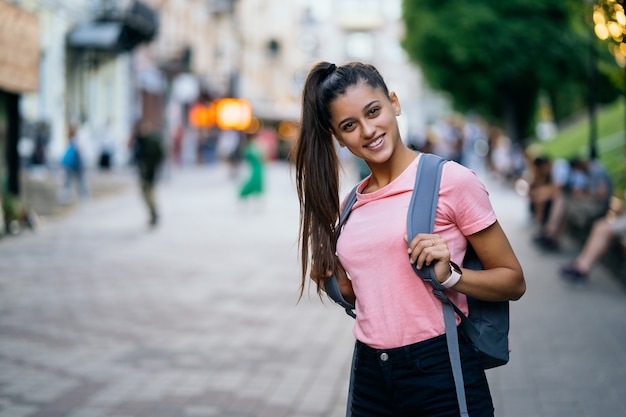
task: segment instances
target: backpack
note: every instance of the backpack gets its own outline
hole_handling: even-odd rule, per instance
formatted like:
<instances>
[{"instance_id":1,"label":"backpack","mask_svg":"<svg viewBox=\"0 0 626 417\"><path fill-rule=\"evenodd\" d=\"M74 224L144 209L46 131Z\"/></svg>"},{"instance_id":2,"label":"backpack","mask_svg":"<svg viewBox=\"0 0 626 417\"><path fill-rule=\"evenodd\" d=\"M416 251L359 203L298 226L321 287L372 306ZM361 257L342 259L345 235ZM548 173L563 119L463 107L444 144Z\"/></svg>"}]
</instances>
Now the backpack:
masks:
<instances>
[{"instance_id":1,"label":"backpack","mask_svg":"<svg viewBox=\"0 0 626 417\"><path fill-rule=\"evenodd\" d=\"M67 148L63 156L62 161L62 165L68 169L75 170L79 168L80 164L80 157L75 144L74 143L70 143Z\"/></svg>"},{"instance_id":2,"label":"backpack","mask_svg":"<svg viewBox=\"0 0 626 417\"><path fill-rule=\"evenodd\" d=\"M432 267L424 267L420 270L413 264L413 269L420 278L433 287L433 293L442 302L448 349L455 382L461 415L467 415L467 411L459 350L455 313L461 318L461 328L474 344L479 353L484 370L506 364L509 360L508 334L509 330L509 301L493 302L467 297L469 313L467 317L444 293L445 288L437 281ZM417 233L432 233L434 224L442 169L446 160L434 154L423 153L419 162L413 191L407 217L407 234L410 242ZM352 317L357 317L353 306L342 297L335 275L326 281L325 289L328 296L339 305ZM358 186L355 186L347 197L339 221L340 231L347 220L356 199L356 190ZM468 242L466 254L462 264L464 268L478 270L483 269L475 252Z\"/></svg>"}]
</instances>

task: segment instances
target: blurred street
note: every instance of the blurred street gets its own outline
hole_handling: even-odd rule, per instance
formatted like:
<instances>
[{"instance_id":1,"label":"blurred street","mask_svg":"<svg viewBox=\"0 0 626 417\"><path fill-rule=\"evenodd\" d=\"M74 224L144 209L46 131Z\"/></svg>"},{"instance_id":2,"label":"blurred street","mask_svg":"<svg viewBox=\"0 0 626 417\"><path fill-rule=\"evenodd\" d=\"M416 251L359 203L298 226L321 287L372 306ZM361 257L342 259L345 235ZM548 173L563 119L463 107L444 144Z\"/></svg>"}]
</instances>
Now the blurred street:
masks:
<instances>
[{"instance_id":1,"label":"blurred street","mask_svg":"<svg viewBox=\"0 0 626 417\"><path fill-rule=\"evenodd\" d=\"M298 207L292 173L284 163L267 164L267 188L262 201L245 204L237 199L238 180L232 180L225 165L196 166L170 172L156 188L162 223L150 230L134 177L128 177L128 186L116 193L82 202L65 215L43 220L38 230L0 240L0 417L341 417L344 413L353 340L351 318L329 301L322 305L313 289L297 304L299 279L297 252ZM526 296L511 305L511 363L488 372L498 417L592 417L625 415L626 376L626 292L602 266L596 267L586 288L570 288L557 279L558 268L570 259L575 249L570 243L559 253L540 253L532 244L525 200L508 187L484 177L500 220L522 263L528 284Z\"/></svg>"}]
</instances>

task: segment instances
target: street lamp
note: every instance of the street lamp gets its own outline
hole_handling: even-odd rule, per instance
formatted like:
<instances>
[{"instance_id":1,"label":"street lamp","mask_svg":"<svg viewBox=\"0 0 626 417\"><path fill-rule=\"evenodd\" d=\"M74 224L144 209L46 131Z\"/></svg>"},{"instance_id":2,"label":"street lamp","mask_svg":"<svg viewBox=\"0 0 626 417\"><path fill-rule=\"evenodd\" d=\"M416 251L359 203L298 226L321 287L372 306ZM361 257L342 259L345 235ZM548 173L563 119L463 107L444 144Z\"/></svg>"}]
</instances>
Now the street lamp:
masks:
<instances>
[{"instance_id":1,"label":"street lamp","mask_svg":"<svg viewBox=\"0 0 626 417\"><path fill-rule=\"evenodd\" d=\"M602 40L609 40L609 49L615 58L617 64L624 69L623 73L624 77L623 79L624 83L623 87L624 91L625 105L626 103L626 14L624 6L626 0L600 0L594 6L593 18L595 35ZM625 142L626 140L626 125L625 127Z\"/></svg>"},{"instance_id":2,"label":"street lamp","mask_svg":"<svg viewBox=\"0 0 626 417\"><path fill-rule=\"evenodd\" d=\"M589 123L589 159L597 159L597 124L596 103L598 68L597 62L596 37L594 36L593 27L589 34L589 65L588 88L588 101ZM586 3L593 4L594 10L595 10L594 0L586 0ZM587 23L587 16L585 13L585 23Z\"/></svg>"}]
</instances>

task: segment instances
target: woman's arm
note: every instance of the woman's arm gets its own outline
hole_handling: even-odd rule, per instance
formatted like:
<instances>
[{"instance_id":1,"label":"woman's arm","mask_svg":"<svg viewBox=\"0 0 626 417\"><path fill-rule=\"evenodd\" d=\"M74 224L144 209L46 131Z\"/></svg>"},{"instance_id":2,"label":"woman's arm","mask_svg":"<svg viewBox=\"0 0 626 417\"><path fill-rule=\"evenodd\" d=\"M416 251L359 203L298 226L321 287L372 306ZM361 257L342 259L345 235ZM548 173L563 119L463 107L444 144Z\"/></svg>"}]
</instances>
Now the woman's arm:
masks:
<instances>
[{"instance_id":1,"label":"woman's arm","mask_svg":"<svg viewBox=\"0 0 626 417\"><path fill-rule=\"evenodd\" d=\"M496 221L495 223L483 230L467 237L468 241L474 249L483 266L483 270L478 271L462 268L462 278L453 289L472 297L488 301L517 300L525 293L526 286L522 268L500 224Z\"/></svg>"},{"instance_id":2,"label":"woman's arm","mask_svg":"<svg viewBox=\"0 0 626 417\"><path fill-rule=\"evenodd\" d=\"M461 267L462 277L453 287L454 290L475 298L490 301L517 300L525 293L526 286L521 266L500 224L496 221L492 225L481 231L467 237L468 241L474 249L483 266L484 270L473 270ZM444 283L450 276L450 254L446 241L437 234L418 234L409 244L410 259L420 268L424 265L432 264L438 281Z\"/></svg>"}]
</instances>

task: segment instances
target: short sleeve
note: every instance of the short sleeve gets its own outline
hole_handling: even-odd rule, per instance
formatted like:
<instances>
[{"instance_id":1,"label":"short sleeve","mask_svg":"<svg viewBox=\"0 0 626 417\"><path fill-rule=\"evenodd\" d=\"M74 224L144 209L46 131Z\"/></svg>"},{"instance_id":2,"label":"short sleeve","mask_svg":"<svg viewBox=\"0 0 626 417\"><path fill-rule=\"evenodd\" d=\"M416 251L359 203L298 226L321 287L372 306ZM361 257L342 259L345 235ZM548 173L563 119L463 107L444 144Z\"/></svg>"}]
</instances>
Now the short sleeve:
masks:
<instances>
[{"instance_id":1,"label":"short sleeve","mask_svg":"<svg viewBox=\"0 0 626 417\"><path fill-rule=\"evenodd\" d=\"M553 163L551 175L553 183L557 185L564 186L568 183L568 180L570 176L570 171L571 171L569 163L563 159L556 159Z\"/></svg>"},{"instance_id":2,"label":"short sleeve","mask_svg":"<svg viewBox=\"0 0 626 417\"><path fill-rule=\"evenodd\" d=\"M438 209L438 215L459 229L463 235L467 236L478 232L492 225L497 219L489 197L489 193L474 171L455 162L449 162L444 165L441 182Z\"/></svg>"}]
</instances>

